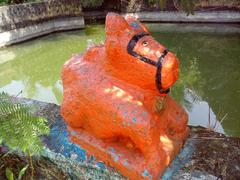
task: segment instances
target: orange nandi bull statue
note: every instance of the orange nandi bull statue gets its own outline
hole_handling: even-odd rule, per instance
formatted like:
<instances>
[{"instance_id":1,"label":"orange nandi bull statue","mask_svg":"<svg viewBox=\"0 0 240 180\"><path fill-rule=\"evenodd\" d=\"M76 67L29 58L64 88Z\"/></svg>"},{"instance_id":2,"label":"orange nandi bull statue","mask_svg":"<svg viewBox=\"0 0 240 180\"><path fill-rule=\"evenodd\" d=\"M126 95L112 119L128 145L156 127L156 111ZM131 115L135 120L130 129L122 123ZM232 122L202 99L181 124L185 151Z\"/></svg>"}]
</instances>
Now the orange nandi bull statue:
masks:
<instances>
[{"instance_id":1,"label":"orange nandi bull statue","mask_svg":"<svg viewBox=\"0 0 240 180\"><path fill-rule=\"evenodd\" d=\"M61 113L67 124L71 139L73 142L78 144L99 159L119 170L124 175L132 179L155 179L160 178L165 169L179 152L189 132L187 125L188 117L184 109L171 98L167 93L171 87L178 78L178 60L173 53L169 52L165 47L154 40L145 26L132 17L124 18L116 13L109 13L106 18L106 40L104 45L100 45L89 48L86 53L74 56L64 64L62 75L64 94L63 102L61 108Z\"/></svg>"}]
</instances>

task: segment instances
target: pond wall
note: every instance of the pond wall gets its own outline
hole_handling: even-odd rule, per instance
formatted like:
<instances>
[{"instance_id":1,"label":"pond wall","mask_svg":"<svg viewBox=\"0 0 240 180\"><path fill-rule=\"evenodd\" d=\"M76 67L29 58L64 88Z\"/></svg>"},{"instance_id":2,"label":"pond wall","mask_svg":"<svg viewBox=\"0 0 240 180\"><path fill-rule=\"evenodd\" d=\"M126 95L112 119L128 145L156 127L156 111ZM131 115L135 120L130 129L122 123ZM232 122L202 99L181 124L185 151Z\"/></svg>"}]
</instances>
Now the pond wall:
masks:
<instances>
[{"instance_id":1,"label":"pond wall","mask_svg":"<svg viewBox=\"0 0 240 180\"><path fill-rule=\"evenodd\" d=\"M82 10L81 5L79 0L50 0L52 1L47 1L35 3L28 3L8 6L4 6L0 7L0 47L20 42L36 37L57 31L69 30L78 29L84 28L84 20L82 14Z\"/></svg>"},{"instance_id":2,"label":"pond wall","mask_svg":"<svg viewBox=\"0 0 240 180\"><path fill-rule=\"evenodd\" d=\"M124 16L128 16L128 15L136 17L138 19L143 22L149 22L180 23L203 23L234 24L240 24L240 11L224 10L220 10L222 11L195 11L193 16L192 14L188 15L184 12L172 11L144 11L138 12L140 11L132 12L117 12ZM88 12L84 12L84 18L86 22L93 22L97 21L104 20L106 15L108 11L86 11Z\"/></svg>"},{"instance_id":3,"label":"pond wall","mask_svg":"<svg viewBox=\"0 0 240 180\"><path fill-rule=\"evenodd\" d=\"M84 11L84 16L85 22L90 22L103 21L108 11L112 11L120 13L124 15L132 15L136 17L141 21L150 22L159 22L182 23L227 23L236 24L240 23L240 0L225 1L227 0L198 0L194 1L194 7L192 7L192 11L194 11L194 15L188 14L183 11L178 1L167 1L166 7L162 7L160 1L156 1L152 2L144 0L133 0L129 1L123 0L105 0L101 6L93 8L89 8L83 7Z\"/></svg>"},{"instance_id":4,"label":"pond wall","mask_svg":"<svg viewBox=\"0 0 240 180\"><path fill-rule=\"evenodd\" d=\"M183 12L171 11L162 11L146 12L142 11L144 12L124 13L122 14L134 16L136 17L142 21L153 22L163 22L192 23L240 23L240 13L235 11L220 11L204 12L200 12L196 11L193 16L192 14L188 15L187 14Z\"/></svg>"},{"instance_id":5,"label":"pond wall","mask_svg":"<svg viewBox=\"0 0 240 180\"><path fill-rule=\"evenodd\" d=\"M168 3L166 8L162 11L160 7L159 3L153 5L149 4L142 0L129 1L115 0L104 0L104 3L99 8L86 8L82 9L81 0L46 0L42 2L20 4L0 7L0 47L17 43L47 34L58 31L71 30L84 28L84 22L104 22L107 13L112 11L124 15L133 15L141 21L149 22L192 23L215 23L240 24L240 3L236 0L232 3L227 3L220 6L219 4L204 4L201 0L201 3L197 5L195 10L194 15L188 15L184 12L177 10L173 3ZM234 28L239 32L239 26Z\"/></svg>"}]
</instances>

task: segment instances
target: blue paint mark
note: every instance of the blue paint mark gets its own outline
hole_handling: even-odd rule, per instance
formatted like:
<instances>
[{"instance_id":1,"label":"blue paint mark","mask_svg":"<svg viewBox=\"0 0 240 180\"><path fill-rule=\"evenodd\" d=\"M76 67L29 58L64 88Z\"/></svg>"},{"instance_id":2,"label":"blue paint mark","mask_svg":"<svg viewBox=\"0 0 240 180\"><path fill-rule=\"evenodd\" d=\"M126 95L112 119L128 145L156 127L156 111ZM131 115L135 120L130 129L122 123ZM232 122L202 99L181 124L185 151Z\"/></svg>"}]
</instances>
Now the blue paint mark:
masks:
<instances>
[{"instance_id":1,"label":"blue paint mark","mask_svg":"<svg viewBox=\"0 0 240 180\"><path fill-rule=\"evenodd\" d=\"M135 117L131 120L135 123L137 122L137 118Z\"/></svg>"},{"instance_id":2,"label":"blue paint mark","mask_svg":"<svg viewBox=\"0 0 240 180\"><path fill-rule=\"evenodd\" d=\"M130 25L131 27L136 28L140 28L139 24L136 22L132 22Z\"/></svg>"},{"instance_id":3,"label":"blue paint mark","mask_svg":"<svg viewBox=\"0 0 240 180\"><path fill-rule=\"evenodd\" d=\"M123 117L126 118L128 117L128 112L124 111L123 113Z\"/></svg>"},{"instance_id":4,"label":"blue paint mark","mask_svg":"<svg viewBox=\"0 0 240 180\"><path fill-rule=\"evenodd\" d=\"M93 164L95 162L96 158L95 157L91 155L88 159L88 162Z\"/></svg>"},{"instance_id":5,"label":"blue paint mark","mask_svg":"<svg viewBox=\"0 0 240 180\"><path fill-rule=\"evenodd\" d=\"M141 116L145 118L147 117L148 113L144 111L145 112L142 112Z\"/></svg>"},{"instance_id":6,"label":"blue paint mark","mask_svg":"<svg viewBox=\"0 0 240 180\"><path fill-rule=\"evenodd\" d=\"M129 164L128 160L126 158L123 162L124 167L125 166L128 166Z\"/></svg>"},{"instance_id":7,"label":"blue paint mark","mask_svg":"<svg viewBox=\"0 0 240 180\"><path fill-rule=\"evenodd\" d=\"M113 153L112 155L113 159L115 162L119 160L119 156Z\"/></svg>"},{"instance_id":8,"label":"blue paint mark","mask_svg":"<svg viewBox=\"0 0 240 180\"><path fill-rule=\"evenodd\" d=\"M118 155L115 154L115 149L111 147L110 146L109 150L111 153L111 155L114 160L114 161L118 161L119 159Z\"/></svg>"},{"instance_id":9,"label":"blue paint mark","mask_svg":"<svg viewBox=\"0 0 240 180\"><path fill-rule=\"evenodd\" d=\"M65 123L62 121L54 123L51 128L50 135L48 138L44 139L44 143L46 144L49 149L56 153L60 153L61 154L67 158L71 158L72 153L73 154L76 154L76 160L82 162L86 161L87 159L86 151L80 147L80 146L69 141L67 129Z\"/></svg>"},{"instance_id":10,"label":"blue paint mark","mask_svg":"<svg viewBox=\"0 0 240 180\"><path fill-rule=\"evenodd\" d=\"M96 165L98 167L101 169L106 169L106 167L104 163L102 162L97 162Z\"/></svg>"},{"instance_id":11,"label":"blue paint mark","mask_svg":"<svg viewBox=\"0 0 240 180\"><path fill-rule=\"evenodd\" d=\"M72 131L71 134L73 136L77 136L77 133L74 131Z\"/></svg>"},{"instance_id":12,"label":"blue paint mark","mask_svg":"<svg viewBox=\"0 0 240 180\"><path fill-rule=\"evenodd\" d=\"M148 170L145 169L142 173L142 176L145 177L149 177L150 175L148 171Z\"/></svg>"},{"instance_id":13,"label":"blue paint mark","mask_svg":"<svg viewBox=\"0 0 240 180\"><path fill-rule=\"evenodd\" d=\"M114 148L111 147L109 148L110 152L114 153L115 152Z\"/></svg>"}]
</instances>

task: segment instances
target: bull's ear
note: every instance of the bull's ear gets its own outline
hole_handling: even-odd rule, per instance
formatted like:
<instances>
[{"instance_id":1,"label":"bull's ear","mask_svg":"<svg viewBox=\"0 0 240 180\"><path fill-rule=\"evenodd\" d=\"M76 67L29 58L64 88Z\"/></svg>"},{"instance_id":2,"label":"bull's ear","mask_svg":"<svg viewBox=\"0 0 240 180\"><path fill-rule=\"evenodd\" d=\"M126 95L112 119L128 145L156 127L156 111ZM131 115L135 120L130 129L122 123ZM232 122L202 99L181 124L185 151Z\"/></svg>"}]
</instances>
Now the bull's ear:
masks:
<instances>
[{"instance_id":1,"label":"bull's ear","mask_svg":"<svg viewBox=\"0 0 240 180\"><path fill-rule=\"evenodd\" d=\"M106 17L105 27L106 33L106 35L110 35L114 34L115 35L120 34L118 33L125 30L130 27L129 26L126 20L121 15L114 13L108 13Z\"/></svg>"},{"instance_id":2,"label":"bull's ear","mask_svg":"<svg viewBox=\"0 0 240 180\"><path fill-rule=\"evenodd\" d=\"M137 20L138 19L132 16L126 16L126 20L131 28L137 31L146 31L144 32L149 33L149 31L146 26L139 21Z\"/></svg>"}]
</instances>

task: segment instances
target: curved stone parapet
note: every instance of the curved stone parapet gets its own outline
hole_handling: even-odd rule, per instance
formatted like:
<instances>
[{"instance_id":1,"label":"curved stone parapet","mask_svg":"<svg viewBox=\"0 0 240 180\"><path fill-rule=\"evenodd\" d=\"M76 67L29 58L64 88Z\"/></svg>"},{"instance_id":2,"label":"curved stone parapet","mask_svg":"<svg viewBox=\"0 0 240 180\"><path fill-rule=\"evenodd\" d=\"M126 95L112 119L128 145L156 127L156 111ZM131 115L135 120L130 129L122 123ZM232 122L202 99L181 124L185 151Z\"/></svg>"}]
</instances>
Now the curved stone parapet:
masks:
<instances>
[{"instance_id":1,"label":"curved stone parapet","mask_svg":"<svg viewBox=\"0 0 240 180\"><path fill-rule=\"evenodd\" d=\"M187 23L236 23L236 24L240 22L240 13L237 11L228 11L224 10L222 11L210 11L212 12L196 11L195 10L194 15L187 15L187 14L183 12L173 11L147 11L128 13L121 13L126 16L130 15L138 18L139 20L149 22L158 22Z\"/></svg>"},{"instance_id":2,"label":"curved stone parapet","mask_svg":"<svg viewBox=\"0 0 240 180\"><path fill-rule=\"evenodd\" d=\"M84 20L82 14L82 10L81 6L80 1L76 0L50 0L52 1L47 1L35 3L29 3L21 4L17 5L5 6L0 7L0 47L20 42L36 37L57 31L69 30L78 29L84 28Z\"/></svg>"}]
</instances>

